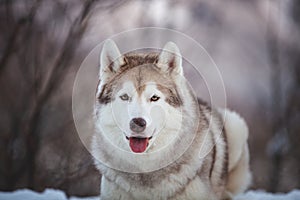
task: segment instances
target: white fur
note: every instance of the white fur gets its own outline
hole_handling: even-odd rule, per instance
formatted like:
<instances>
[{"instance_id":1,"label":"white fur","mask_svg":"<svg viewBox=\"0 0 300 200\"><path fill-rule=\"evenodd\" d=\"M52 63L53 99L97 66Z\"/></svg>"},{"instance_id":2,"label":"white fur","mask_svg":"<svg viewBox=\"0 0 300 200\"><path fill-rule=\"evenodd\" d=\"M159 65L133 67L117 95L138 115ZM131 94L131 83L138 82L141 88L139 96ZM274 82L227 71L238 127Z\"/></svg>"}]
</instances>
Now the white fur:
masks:
<instances>
[{"instance_id":1,"label":"white fur","mask_svg":"<svg viewBox=\"0 0 300 200\"><path fill-rule=\"evenodd\" d=\"M178 75L183 75L182 64L182 57L179 49L176 44L172 42L168 42L164 47L160 55L159 54L158 64L162 69L162 70L166 71L166 72L170 70L170 68L173 68L172 71L173 72ZM172 65L174 66L170 66L170 63L174 64Z\"/></svg>"},{"instance_id":2,"label":"white fur","mask_svg":"<svg viewBox=\"0 0 300 200\"><path fill-rule=\"evenodd\" d=\"M114 41L110 39L109 39L104 42L100 57L100 75L99 73L100 80L105 81L110 74L116 72L119 68L119 67L123 65L125 61ZM108 68L112 63L112 71Z\"/></svg>"},{"instance_id":3,"label":"white fur","mask_svg":"<svg viewBox=\"0 0 300 200\"><path fill-rule=\"evenodd\" d=\"M187 83L183 77L182 60L178 47L170 41L165 46L158 59L157 66L171 77L177 87L178 95L183 98L183 104L179 107L173 107L165 101L165 96L157 87L155 82L147 82L144 90L140 95L131 79L135 75L127 76L127 80L123 82L118 91L114 93L114 100L108 104L95 104L95 133L92 143L92 149L96 165L102 175L101 188L101 199L185 199L218 200L226 194L230 195L243 191L248 185L250 181L248 145L247 147L248 130L244 120L235 113L226 111L225 127L227 135L229 158L229 175L227 185L220 185L220 176L223 172L224 154L226 147L226 143L221 134L222 126L219 113L212 111L208 107L202 106L201 114L196 100L192 95ZM100 82L97 93L98 96L105 82L116 72L124 60L114 42L108 40L104 45L101 55L101 63ZM125 137L131 137L136 135L129 129L130 119L140 117L146 120L148 126L141 134L145 137L153 137L145 152L140 154L133 154ZM211 178L207 178L212 161L211 150L216 144L216 156ZM138 183L140 177L147 176L157 182L150 187L145 179ZM159 96L160 100L156 102L148 101L154 93ZM128 102L119 98L122 94L126 94L131 98ZM107 67L113 60L117 61L113 65L113 72ZM135 175L136 171L143 174L143 176ZM210 120L209 126L203 121Z\"/></svg>"},{"instance_id":4,"label":"white fur","mask_svg":"<svg viewBox=\"0 0 300 200\"><path fill-rule=\"evenodd\" d=\"M225 127L227 135L229 155L229 170L230 172L237 163L241 157L241 155L243 151L243 146L247 145L248 133L248 128L244 120L235 112L229 111L230 110L225 110Z\"/></svg>"},{"instance_id":5,"label":"white fur","mask_svg":"<svg viewBox=\"0 0 300 200\"><path fill-rule=\"evenodd\" d=\"M132 137L136 136L143 137L152 137L146 151L153 151L165 145L165 142L161 143L163 137L167 137L170 142L177 135L172 132L177 132L181 127L182 116L181 112L168 105L164 100L165 96L156 88L156 84L152 83L148 83L143 93L139 96L132 82L128 81L123 84L121 89L116 94L116 100L110 104L101 109L102 112L98 114L106 117L99 118L96 124L101 125L100 129L104 132L109 132L110 134L105 135L109 141L110 141L115 145L125 150L130 151L128 147L129 143L126 139L126 137ZM144 132L137 135L130 130L130 121L134 118L142 118L146 120L147 126ZM118 97L126 93L130 97L130 101L123 101ZM155 94L162 98L156 102L150 102L149 99ZM161 138L156 141L157 137Z\"/></svg>"},{"instance_id":6,"label":"white fur","mask_svg":"<svg viewBox=\"0 0 300 200\"><path fill-rule=\"evenodd\" d=\"M237 194L243 192L250 185L251 181L251 176L249 168L249 153L247 139L248 141L248 128L244 120L237 113L227 110L226 109L224 113L225 119L225 128L227 135L228 146L229 160L229 175L227 189L232 194Z\"/></svg>"}]
</instances>

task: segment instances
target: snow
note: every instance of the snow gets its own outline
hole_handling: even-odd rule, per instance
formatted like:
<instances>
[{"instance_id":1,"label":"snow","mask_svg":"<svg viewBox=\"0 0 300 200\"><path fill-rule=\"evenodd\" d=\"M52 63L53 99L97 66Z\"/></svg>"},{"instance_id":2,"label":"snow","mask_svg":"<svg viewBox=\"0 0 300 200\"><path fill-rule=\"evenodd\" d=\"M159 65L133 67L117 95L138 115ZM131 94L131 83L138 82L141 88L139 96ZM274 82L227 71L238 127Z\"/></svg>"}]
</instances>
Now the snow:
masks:
<instances>
[{"instance_id":1,"label":"snow","mask_svg":"<svg viewBox=\"0 0 300 200\"><path fill-rule=\"evenodd\" d=\"M39 193L26 189L22 189L12 192L0 192L0 200L99 200L99 197L87 197L83 198L73 197L67 198L67 197L63 191L52 189L46 189L43 193Z\"/></svg>"},{"instance_id":2,"label":"snow","mask_svg":"<svg viewBox=\"0 0 300 200\"><path fill-rule=\"evenodd\" d=\"M86 197L82 198L76 197L72 197L68 198L63 191L52 189L46 189L44 192L40 193L35 192L27 189L20 189L22 190L17 190L13 192L0 192L0 200L100 200L100 198L98 197ZM294 190L290 192L285 194L281 193L274 194L263 192L265 191L256 190L258 191L249 191L244 194L238 196L233 200L300 200L300 190Z\"/></svg>"},{"instance_id":3,"label":"snow","mask_svg":"<svg viewBox=\"0 0 300 200\"><path fill-rule=\"evenodd\" d=\"M267 193L263 191L249 191L244 194L238 196L233 200L300 200L300 190L292 190L292 191L286 194L280 193L275 194Z\"/></svg>"}]
</instances>

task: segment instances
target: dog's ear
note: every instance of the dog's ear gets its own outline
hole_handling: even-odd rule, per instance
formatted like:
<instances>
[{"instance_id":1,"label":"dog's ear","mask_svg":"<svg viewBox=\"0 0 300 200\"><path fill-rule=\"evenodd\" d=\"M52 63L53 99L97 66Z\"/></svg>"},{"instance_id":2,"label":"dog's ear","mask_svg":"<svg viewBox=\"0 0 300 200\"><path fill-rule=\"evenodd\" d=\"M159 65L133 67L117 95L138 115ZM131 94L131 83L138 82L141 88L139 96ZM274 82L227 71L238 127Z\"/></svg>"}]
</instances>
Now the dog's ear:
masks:
<instances>
[{"instance_id":1,"label":"dog's ear","mask_svg":"<svg viewBox=\"0 0 300 200\"><path fill-rule=\"evenodd\" d=\"M167 72L171 74L174 74L183 75L182 62L182 57L179 49L176 44L172 42L168 42L164 47L162 51L159 55L157 62L157 65L162 71Z\"/></svg>"},{"instance_id":2,"label":"dog's ear","mask_svg":"<svg viewBox=\"0 0 300 200\"><path fill-rule=\"evenodd\" d=\"M100 59L100 71L99 75L101 80L104 80L111 75L119 70L120 67L125 64L125 61L124 56L122 56L117 46L113 40L109 39L105 41L101 52Z\"/></svg>"}]
</instances>

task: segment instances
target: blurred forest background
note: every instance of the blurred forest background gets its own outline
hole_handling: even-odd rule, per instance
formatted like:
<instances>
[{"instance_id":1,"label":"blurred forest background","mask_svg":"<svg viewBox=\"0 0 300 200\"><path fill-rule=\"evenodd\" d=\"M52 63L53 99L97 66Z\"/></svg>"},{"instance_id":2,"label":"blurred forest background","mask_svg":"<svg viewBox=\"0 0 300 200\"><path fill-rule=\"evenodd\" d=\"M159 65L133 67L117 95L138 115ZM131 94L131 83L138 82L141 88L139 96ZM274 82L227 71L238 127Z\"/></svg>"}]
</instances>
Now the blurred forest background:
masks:
<instances>
[{"instance_id":1,"label":"blurred forest background","mask_svg":"<svg viewBox=\"0 0 300 200\"><path fill-rule=\"evenodd\" d=\"M93 166L92 157L80 141L75 128L72 116L72 89L77 70L85 57L96 45L114 34L133 28L151 26L170 28L180 31L192 37L206 48L220 69L225 83L228 107L239 112L249 124L250 134L251 168L253 172L253 189L263 189L273 192L284 192L300 187L300 0L213 0L209 1L199 0L155 0L133 1L105 0L0 0L0 112L0 190L8 191L26 187L34 190L41 191L48 187L63 189L69 195L87 196L99 194L100 176Z\"/></svg>"}]
</instances>

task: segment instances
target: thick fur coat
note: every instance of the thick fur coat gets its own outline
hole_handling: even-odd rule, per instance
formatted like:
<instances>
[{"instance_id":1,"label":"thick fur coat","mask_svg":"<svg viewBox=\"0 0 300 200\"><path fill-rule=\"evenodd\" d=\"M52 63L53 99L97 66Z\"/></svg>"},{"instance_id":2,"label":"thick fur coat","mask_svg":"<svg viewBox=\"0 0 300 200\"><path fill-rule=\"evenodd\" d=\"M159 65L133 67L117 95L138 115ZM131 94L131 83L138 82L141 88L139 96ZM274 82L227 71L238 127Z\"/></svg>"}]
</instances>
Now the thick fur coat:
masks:
<instances>
[{"instance_id":1,"label":"thick fur coat","mask_svg":"<svg viewBox=\"0 0 300 200\"><path fill-rule=\"evenodd\" d=\"M101 199L122 199L126 200L139 199L192 199L209 200L228 199L246 189L250 183L251 177L249 169L248 130L246 123L237 113L227 110L213 109L204 103L197 100L183 75L182 60L178 47L172 42L167 43L160 53L130 53L122 55L113 41L109 40L104 43L100 59L100 66L99 83L96 94L95 113L95 133L92 143L92 148L96 166L102 175L101 184Z\"/></svg>"}]
</instances>

